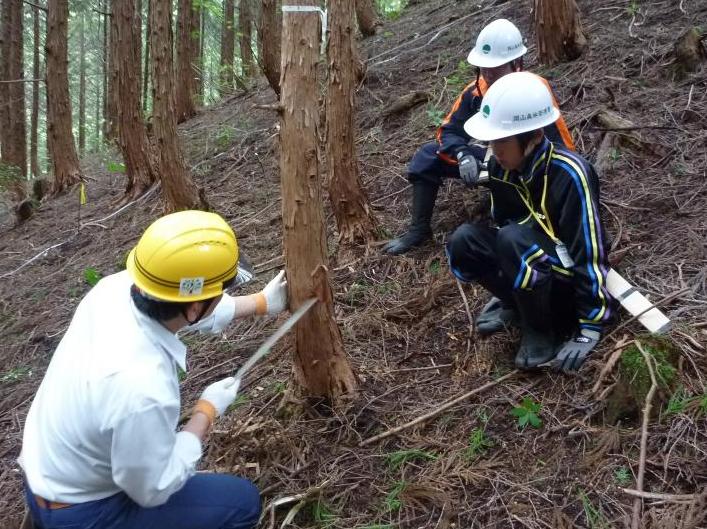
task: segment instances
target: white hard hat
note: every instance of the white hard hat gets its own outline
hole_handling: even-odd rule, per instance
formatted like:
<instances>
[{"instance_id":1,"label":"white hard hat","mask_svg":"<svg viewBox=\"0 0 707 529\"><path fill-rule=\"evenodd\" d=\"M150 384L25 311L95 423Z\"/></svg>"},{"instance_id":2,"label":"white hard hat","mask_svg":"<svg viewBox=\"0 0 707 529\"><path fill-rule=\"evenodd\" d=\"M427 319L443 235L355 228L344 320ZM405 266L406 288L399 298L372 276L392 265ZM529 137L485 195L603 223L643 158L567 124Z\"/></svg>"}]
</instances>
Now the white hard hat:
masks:
<instances>
[{"instance_id":1,"label":"white hard hat","mask_svg":"<svg viewBox=\"0 0 707 529\"><path fill-rule=\"evenodd\" d=\"M476 44L469 54L467 59L469 63L477 67L490 68L500 66L520 57L527 53L527 49L523 43L522 35L516 26L507 19L497 19L484 27L477 37Z\"/></svg>"},{"instance_id":2,"label":"white hard hat","mask_svg":"<svg viewBox=\"0 0 707 529\"><path fill-rule=\"evenodd\" d=\"M560 111L555 107L552 94L542 78L529 72L515 72L503 76L488 89L481 102L481 110L464 123L464 129L468 135L482 141L490 141L508 137L542 128L560 119Z\"/></svg>"}]
</instances>

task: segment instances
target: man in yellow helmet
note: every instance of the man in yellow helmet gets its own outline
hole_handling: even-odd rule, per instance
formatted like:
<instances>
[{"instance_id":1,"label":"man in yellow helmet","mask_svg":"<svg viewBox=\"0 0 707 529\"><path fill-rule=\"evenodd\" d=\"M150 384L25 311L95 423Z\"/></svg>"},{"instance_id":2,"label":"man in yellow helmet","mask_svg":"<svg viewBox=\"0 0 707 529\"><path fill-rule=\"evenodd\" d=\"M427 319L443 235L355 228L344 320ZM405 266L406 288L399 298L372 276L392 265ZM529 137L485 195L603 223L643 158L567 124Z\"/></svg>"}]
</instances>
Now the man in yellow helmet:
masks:
<instances>
[{"instance_id":1,"label":"man in yellow helmet","mask_svg":"<svg viewBox=\"0 0 707 529\"><path fill-rule=\"evenodd\" d=\"M234 318L279 313L287 307L287 290L282 271L261 292L248 296L230 296L223 291L238 280L239 254L236 236L223 218L211 212L185 211L159 218L146 231L128 257L127 270L104 278L82 299L67 330L55 352L26 419L20 463L26 478L26 498L37 528L109 529L158 528L181 529L236 529L255 527L260 513L259 493L251 481L224 474L195 474L195 467L202 454L202 443L216 417L224 412L236 397L240 381L229 378L212 383L203 392L186 425L176 433L180 412L178 369L186 370L186 348L176 334L184 329L218 333Z\"/></svg>"}]
</instances>

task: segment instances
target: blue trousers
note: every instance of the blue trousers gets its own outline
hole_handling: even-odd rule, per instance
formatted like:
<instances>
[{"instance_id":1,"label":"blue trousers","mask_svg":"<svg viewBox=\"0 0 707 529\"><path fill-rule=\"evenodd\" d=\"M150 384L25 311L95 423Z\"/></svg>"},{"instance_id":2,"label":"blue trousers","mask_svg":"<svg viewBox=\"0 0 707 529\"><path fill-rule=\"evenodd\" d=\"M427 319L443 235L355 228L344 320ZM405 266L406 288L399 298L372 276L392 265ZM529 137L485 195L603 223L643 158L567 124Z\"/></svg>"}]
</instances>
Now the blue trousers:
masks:
<instances>
[{"instance_id":1,"label":"blue trousers","mask_svg":"<svg viewBox=\"0 0 707 529\"><path fill-rule=\"evenodd\" d=\"M408 180L412 183L423 183L430 185L439 187L442 183L443 179L452 178L460 179L458 166L447 162L438 156L439 145L435 140L424 144L416 151L408 166ZM474 156L480 161L484 160L486 150L480 146L472 145L470 147Z\"/></svg>"},{"instance_id":2,"label":"blue trousers","mask_svg":"<svg viewBox=\"0 0 707 529\"><path fill-rule=\"evenodd\" d=\"M40 508L27 488L26 498L36 527L40 529L252 529L257 523L261 510L259 493L256 487L248 480L224 474L204 474L195 475L187 481L183 488L173 494L165 504L151 508L142 508L123 493L100 500L78 504L61 509L52 510Z\"/></svg>"}]
</instances>

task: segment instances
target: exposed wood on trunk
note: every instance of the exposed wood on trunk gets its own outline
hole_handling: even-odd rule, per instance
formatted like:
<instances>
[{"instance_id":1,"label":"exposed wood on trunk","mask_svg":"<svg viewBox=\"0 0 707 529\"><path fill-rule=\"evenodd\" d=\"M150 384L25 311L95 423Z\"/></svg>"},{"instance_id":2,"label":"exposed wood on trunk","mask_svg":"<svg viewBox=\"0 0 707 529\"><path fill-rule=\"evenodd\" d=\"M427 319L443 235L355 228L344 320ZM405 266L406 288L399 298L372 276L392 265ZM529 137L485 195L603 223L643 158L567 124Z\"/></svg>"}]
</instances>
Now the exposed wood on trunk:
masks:
<instances>
[{"instance_id":1,"label":"exposed wood on trunk","mask_svg":"<svg viewBox=\"0 0 707 529\"><path fill-rule=\"evenodd\" d=\"M235 14L234 7L234 0L224 0L224 18L222 26L220 63L220 93L222 96L232 91L233 87L234 50L235 44L234 18Z\"/></svg>"},{"instance_id":2,"label":"exposed wood on trunk","mask_svg":"<svg viewBox=\"0 0 707 529\"><path fill-rule=\"evenodd\" d=\"M355 6L359 29L365 37L374 35L381 31L382 27L382 24L375 9L374 0L355 0L356 4Z\"/></svg>"},{"instance_id":3,"label":"exposed wood on trunk","mask_svg":"<svg viewBox=\"0 0 707 529\"><path fill-rule=\"evenodd\" d=\"M81 173L72 130L72 117L68 78L67 40L68 36L68 0L53 0L48 2L46 54L47 84L47 136L54 174L53 193L59 193L81 180Z\"/></svg>"},{"instance_id":4,"label":"exposed wood on trunk","mask_svg":"<svg viewBox=\"0 0 707 529\"><path fill-rule=\"evenodd\" d=\"M319 59L320 21L318 13L283 13L282 52L282 69L281 169L285 264L290 292L290 307L293 311L316 292L325 299L306 314L296 326L295 377L306 394L334 399L355 389L358 383L344 352L341 334L334 317L331 289L326 277L327 249L319 170L319 139L317 129L319 121L318 95L319 91L317 71ZM317 0L290 1L295 5L318 5Z\"/></svg>"},{"instance_id":5,"label":"exposed wood on trunk","mask_svg":"<svg viewBox=\"0 0 707 529\"><path fill-rule=\"evenodd\" d=\"M262 0L261 23L259 34L262 52L261 60L263 72L267 79L269 84L278 96L280 95L280 50L282 27L282 20L281 13L277 0Z\"/></svg>"},{"instance_id":6,"label":"exposed wood on trunk","mask_svg":"<svg viewBox=\"0 0 707 529\"><path fill-rule=\"evenodd\" d=\"M111 24L115 27L113 32L116 37L113 56L117 74L117 84L116 88L121 104L118 110L119 132L119 143L125 163L127 180L124 200L129 201L139 196L147 190L156 179L156 173L144 122L140 109L141 23L140 11L136 7L136 0L121 0L112 4Z\"/></svg>"},{"instance_id":7,"label":"exposed wood on trunk","mask_svg":"<svg viewBox=\"0 0 707 529\"><path fill-rule=\"evenodd\" d=\"M331 25L328 47L329 64L326 111L328 188L332 207L336 218L340 240L349 243L364 243L376 238L377 222L370 209L369 201L360 182L355 144L355 117L356 63L359 61L355 46L355 0L339 0L330 4L329 14Z\"/></svg>"},{"instance_id":8,"label":"exposed wood on trunk","mask_svg":"<svg viewBox=\"0 0 707 529\"><path fill-rule=\"evenodd\" d=\"M176 129L174 77L172 54L173 40L171 18L171 0L151 0L150 41L152 60L153 96L153 128L157 151L159 155L159 173L162 183L166 212L184 209L204 209L208 207L203 195L193 182L187 169L180 147Z\"/></svg>"},{"instance_id":9,"label":"exposed wood on trunk","mask_svg":"<svg viewBox=\"0 0 707 529\"><path fill-rule=\"evenodd\" d=\"M534 18L539 60L545 64L551 65L560 62L577 59L583 52L587 44L587 40L581 25L579 10L574 0L535 0L534 9Z\"/></svg>"},{"instance_id":10,"label":"exposed wood on trunk","mask_svg":"<svg viewBox=\"0 0 707 529\"><path fill-rule=\"evenodd\" d=\"M250 3L251 0L240 0L239 15L240 54L242 67L242 77L247 78L252 76L254 72L252 47L252 27L253 23L252 10Z\"/></svg>"}]
</instances>

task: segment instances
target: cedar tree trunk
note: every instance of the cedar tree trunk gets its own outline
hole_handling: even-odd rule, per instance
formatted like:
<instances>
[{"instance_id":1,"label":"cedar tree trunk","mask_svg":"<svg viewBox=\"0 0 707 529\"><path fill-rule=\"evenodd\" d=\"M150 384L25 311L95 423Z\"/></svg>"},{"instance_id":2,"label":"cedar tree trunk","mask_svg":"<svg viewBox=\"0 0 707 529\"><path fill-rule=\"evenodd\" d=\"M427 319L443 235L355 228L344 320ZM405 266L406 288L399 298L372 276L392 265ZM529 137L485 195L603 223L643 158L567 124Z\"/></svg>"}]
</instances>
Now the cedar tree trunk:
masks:
<instances>
[{"instance_id":1,"label":"cedar tree trunk","mask_svg":"<svg viewBox=\"0 0 707 529\"><path fill-rule=\"evenodd\" d=\"M172 0L151 0L150 39L152 62L153 96L153 128L159 159L159 173L162 183L166 212L188 209L206 208L208 206L190 177L180 148L176 128L174 78L172 51L173 42L171 18Z\"/></svg>"},{"instance_id":2,"label":"cedar tree trunk","mask_svg":"<svg viewBox=\"0 0 707 529\"><path fill-rule=\"evenodd\" d=\"M72 128L72 115L68 79L67 39L68 35L68 0L53 0L48 2L46 51L47 133L49 148L51 154L54 177L52 193L57 194L81 180L81 173Z\"/></svg>"},{"instance_id":3,"label":"cedar tree trunk","mask_svg":"<svg viewBox=\"0 0 707 529\"><path fill-rule=\"evenodd\" d=\"M548 65L552 65L561 62L577 59L582 53L587 43L580 21L579 10L574 0L535 0L534 18L537 42L538 56L541 62Z\"/></svg>"},{"instance_id":4,"label":"cedar tree trunk","mask_svg":"<svg viewBox=\"0 0 707 529\"><path fill-rule=\"evenodd\" d=\"M285 263L290 293L290 306L293 311L316 292L323 301L315 305L296 325L295 378L307 394L334 399L355 389L357 380L344 352L342 337L334 316L331 288L326 275L327 252L318 158L319 144L317 127L319 122L318 97L319 91L317 69L319 59L320 19L317 13L291 13L283 13L281 103L283 108L281 120L281 157L282 201ZM287 0L296 5L318 5L317 0Z\"/></svg>"},{"instance_id":5,"label":"cedar tree trunk","mask_svg":"<svg viewBox=\"0 0 707 529\"><path fill-rule=\"evenodd\" d=\"M370 209L367 197L360 183L355 144L355 120L354 116L356 84L356 64L358 60L355 44L355 0L338 0L330 4L329 13L331 25L328 47L328 56L329 62L326 110L328 186L331 203L337 222L340 240L349 243L364 243L375 237L377 225Z\"/></svg>"}]
</instances>

